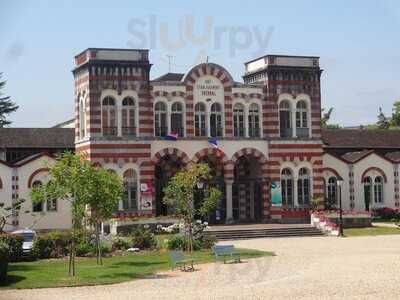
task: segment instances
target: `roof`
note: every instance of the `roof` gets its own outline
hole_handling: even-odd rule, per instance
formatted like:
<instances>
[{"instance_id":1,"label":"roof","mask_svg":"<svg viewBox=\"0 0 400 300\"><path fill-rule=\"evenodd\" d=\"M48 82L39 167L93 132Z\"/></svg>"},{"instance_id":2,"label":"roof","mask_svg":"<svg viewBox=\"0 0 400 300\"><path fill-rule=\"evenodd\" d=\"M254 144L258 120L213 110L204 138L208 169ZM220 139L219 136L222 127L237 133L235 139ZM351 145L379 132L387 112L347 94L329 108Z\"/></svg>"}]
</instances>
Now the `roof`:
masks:
<instances>
[{"instance_id":1,"label":"roof","mask_svg":"<svg viewBox=\"0 0 400 300\"><path fill-rule=\"evenodd\" d=\"M163 75L151 81L181 81L184 76L184 74L180 73L167 73Z\"/></svg>"},{"instance_id":2,"label":"roof","mask_svg":"<svg viewBox=\"0 0 400 300\"><path fill-rule=\"evenodd\" d=\"M70 119L66 121L59 123L53 126L53 128L71 128L75 126L75 118L71 118L73 119Z\"/></svg>"},{"instance_id":3,"label":"roof","mask_svg":"<svg viewBox=\"0 0 400 300\"><path fill-rule=\"evenodd\" d=\"M349 152L341 156L342 159L350 163L354 163L362 159L370 154L374 152L374 150L365 150L361 151Z\"/></svg>"},{"instance_id":4,"label":"roof","mask_svg":"<svg viewBox=\"0 0 400 300\"><path fill-rule=\"evenodd\" d=\"M332 148L360 148L364 149L379 148L400 148L400 130L385 130L353 129L322 129L322 137L325 147Z\"/></svg>"},{"instance_id":5,"label":"roof","mask_svg":"<svg viewBox=\"0 0 400 300\"><path fill-rule=\"evenodd\" d=\"M385 157L390 160L394 162L400 162L400 151L393 151L395 152L390 152L385 154Z\"/></svg>"},{"instance_id":6,"label":"roof","mask_svg":"<svg viewBox=\"0 0 400 300\"><path fill-rule=\"evenodd\" d=\"M75 135L74 128L0 128L0 148L74 148L74 141Z\"/></svg>"}]
</instances>

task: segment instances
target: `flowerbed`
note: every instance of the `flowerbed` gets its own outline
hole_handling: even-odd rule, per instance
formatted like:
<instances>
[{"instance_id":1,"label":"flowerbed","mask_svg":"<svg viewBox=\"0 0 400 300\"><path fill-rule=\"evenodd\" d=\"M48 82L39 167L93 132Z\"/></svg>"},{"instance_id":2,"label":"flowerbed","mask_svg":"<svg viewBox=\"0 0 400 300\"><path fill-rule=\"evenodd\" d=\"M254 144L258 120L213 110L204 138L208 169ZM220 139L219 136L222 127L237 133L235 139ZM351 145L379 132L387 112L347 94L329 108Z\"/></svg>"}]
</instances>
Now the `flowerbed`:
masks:
<instances>
[{"instance_id":1,"label":"flowerbed","mask_svg":"<svg viewBox=\"0 0 400 300\"><path fill-rule=\"evenodd\" d=\"M311 225L318 228L326 234L335 236L339 235L339 211L334 210L328 211L315 211L311 213ZM343 210L343 228L366 227L371 227L372 215L369 211L349 211Z\"/></svg>"}]
</instances>

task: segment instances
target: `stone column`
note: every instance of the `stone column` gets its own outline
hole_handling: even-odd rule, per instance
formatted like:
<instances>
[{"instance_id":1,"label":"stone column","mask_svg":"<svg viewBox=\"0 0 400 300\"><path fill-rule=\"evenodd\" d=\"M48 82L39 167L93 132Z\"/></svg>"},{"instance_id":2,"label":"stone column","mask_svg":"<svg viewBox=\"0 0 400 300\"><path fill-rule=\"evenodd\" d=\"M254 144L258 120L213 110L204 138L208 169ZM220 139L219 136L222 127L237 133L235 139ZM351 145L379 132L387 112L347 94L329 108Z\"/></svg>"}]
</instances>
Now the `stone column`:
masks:
<instances>
[{"instance_id":1,"label":"stone column","mask_svg":"<svg viewBox=\"0 0 400 300\"><path fill-rule=\"evenodd\" d=\"M299 205L298 202L298 177L294 177L293 180L293 203L294 207L297 207Z\"/></svg>"},{"instance_id":2,"label":"stone column","mask_svg":"<svg viewBox=\"0 0 400 300\"><path fill-rule=\"evenodd\" d=\"M297 137L296 126L296 110L294 109L295 110L291 112L291 117L292 133L292 137L296 138Z\"/></svg>"},{"instance_id":3,"label":"stone column","mask_svg":"<svg viewBox=\"0 0 400 300\"><path fill-rule=\"evenodd\" d=\"M121 105L120 107L118 103L117 105L116 116L117 120L116 124L117 128L117 134L118 136L122 136L122 110Z\"/></svg>"},{"instance_id":4,"label":"stone column","mask_svg":"<svg viewBox=\"0 0 400 300\"><path fill-rule=\"evenodd\" d=\"M232 188L233 180L225 180L226 192L226 223L232 223L233 221L233 212L232 193Z\"/></svg>"}]
</instances>

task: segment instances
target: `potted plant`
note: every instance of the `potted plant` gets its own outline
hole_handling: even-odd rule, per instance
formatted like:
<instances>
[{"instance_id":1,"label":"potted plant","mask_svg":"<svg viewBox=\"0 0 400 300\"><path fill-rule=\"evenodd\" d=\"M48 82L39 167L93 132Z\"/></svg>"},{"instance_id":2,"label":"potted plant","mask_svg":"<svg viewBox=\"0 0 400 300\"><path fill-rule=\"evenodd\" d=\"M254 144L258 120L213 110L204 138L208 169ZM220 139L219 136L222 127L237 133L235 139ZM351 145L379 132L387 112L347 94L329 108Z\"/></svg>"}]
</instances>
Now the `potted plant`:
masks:
<instances>
[{"instance_id":1,"label":"potted plant","mask_svg":"<svg viewBox=\"0 0 400 300\"><path fill-rule=\"evenodd\" d=\"M8 265L9 261L9 248L8 244L3 241L0 241L0 281L2 281L6 280L7 276Z\"/></svg>"}]
</instances>

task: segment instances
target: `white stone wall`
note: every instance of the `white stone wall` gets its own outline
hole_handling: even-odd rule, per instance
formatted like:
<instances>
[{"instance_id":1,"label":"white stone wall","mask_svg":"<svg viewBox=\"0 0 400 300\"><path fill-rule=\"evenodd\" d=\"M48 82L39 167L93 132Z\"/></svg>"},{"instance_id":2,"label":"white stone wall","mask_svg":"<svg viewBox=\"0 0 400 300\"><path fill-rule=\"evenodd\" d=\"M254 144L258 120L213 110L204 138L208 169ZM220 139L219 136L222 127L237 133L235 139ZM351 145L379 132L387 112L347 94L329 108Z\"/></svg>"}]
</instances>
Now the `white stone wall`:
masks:
<instances>
[{"instance_id":1,"label":"white stone wall","mask_svg":"<svg viewBox=\"0 0 400 300\"><path fill-rule=\"evenodd\" d=\"M354 175L355 197L355 210L361 210L365 209L364 196L364 191L362 181L362 175L367 169L371 167L375 167L381 169L385 174L387 178L387 182L384 183L384 202L380 204L375 204L372 200L371 204L371 208L378 207L388 207L395 208L394 189L393 167L393 163L375 154L371 154L366 157L355 164L354 165ZM376 176L380 175L377 171L373 170L367 173L366 176L370 176L373 180Z\"/></svg>"},{"instance_id":2,"label":"white stone wall","mask_svg":"<svg viewBox=\"0 0 400 300\"><path fill-rule=\"evenodd\" d=\"M43 230L62 230L71 228L71 216L70 203L67 201L58 199L57 204L57 211L46 212L46 205L44 205L44 213L35 213L35 215L22 213L19 218L19 228L24 228L33 226L32 229ZM27 210L32 211L32 202L30 198L30 192L31 190L28 186L30 176L38 169L51 167L54 163L54 159L47 156L43 156L18 168L19 184L19 198L26 200L21 211ZM44 183L51 179L50 178L47 172L41 172L34 176L32 182L36 180L40 180Z\"/></svg>"},{"instance_id":3,"label":"white stone wall","mask_svg":"<svg viewBox=\"0 0 400 300\"><path fill-rule=\"evenodd\" d=\"M326 153L323 157L323 169L324 167L323 176L327 184L329 177L336 175L332 172L325 169L330 168L335 170L343 180L343 183L341 187L342 203L344 210L350 210L350 195L349 172L349 168L347 163L331 155Z\"/></svg>"},{"instance_id":4,"label":"white stone wall","mask_svg":"<svg viewBox=\"0 0 400 300\"><path fill-rule=\"evenodd\" d=\"M0 163L0 179L2 184L0 188L0 202L4 203L4 207L10 207L12 203L12 168L2 163ZM6 225L5 230L8 231L12 229L12 227L8 225Z\"/></svg>"}]
</instances>

